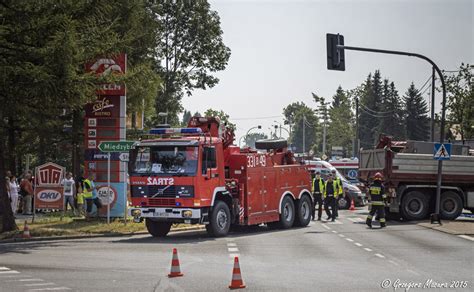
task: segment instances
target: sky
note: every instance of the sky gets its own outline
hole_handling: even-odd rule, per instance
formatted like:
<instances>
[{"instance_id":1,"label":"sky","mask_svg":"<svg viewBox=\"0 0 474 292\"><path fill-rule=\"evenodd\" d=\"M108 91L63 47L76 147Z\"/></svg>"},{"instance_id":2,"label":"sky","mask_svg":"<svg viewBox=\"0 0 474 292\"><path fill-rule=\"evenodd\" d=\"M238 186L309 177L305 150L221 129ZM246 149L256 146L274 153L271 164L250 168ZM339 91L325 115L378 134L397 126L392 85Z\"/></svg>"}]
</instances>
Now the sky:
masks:
<instances>
[{"instance_id":1,"label":"sky","mask_svg":"<svg viewBox=\"0 0 474 292\"><path fill-rule=\"evenodd\" d=\"M344 35L345 45L404 51L419 53L431 58L442 70L457 70L462 62L474 65L474 0L374 0L266 1L231 1L219 0L211 2L211 9L217 11L220 16L224 42L231 50L230 60L226 69L215 74L221 81L211 89L194 91L192 96L183 98L183 107L193 113L197 111L202 113L209 108L223 111L230 115L230 121L237 124L236 143L251 128L259 125L268 136L273 126L283 122L283 108L298 100L316 109L311 92L331 100L339 84L345 89L353 89L364 81L369 73L379 69L383 77L394 81L400 95L404 94L411 83L420 88L431 75L431 65L423 60L412 57L399 56L352 51L345 51L346 72L327 70L326 33L338 33ZM436 104L441 103L441 93L436 93ZM432 90L428 90L424 98L429 99L428 93Z\"/></svg>"}]
</instances>

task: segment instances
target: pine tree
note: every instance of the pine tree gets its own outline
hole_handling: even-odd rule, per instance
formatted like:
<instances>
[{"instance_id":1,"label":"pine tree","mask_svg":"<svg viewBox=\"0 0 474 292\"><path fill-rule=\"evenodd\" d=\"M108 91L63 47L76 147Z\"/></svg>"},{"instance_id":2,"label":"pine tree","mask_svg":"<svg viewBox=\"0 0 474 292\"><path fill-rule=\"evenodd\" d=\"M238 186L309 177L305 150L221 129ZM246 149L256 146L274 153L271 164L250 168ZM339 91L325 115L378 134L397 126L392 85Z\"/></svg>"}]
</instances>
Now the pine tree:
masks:
<instances>
[{"instance_id":1,"label":"pine tree","mask_svg":"<svg viewBox=\"0 0 474 292\"><path fill-rule=\"evenodd\" d=\"M350 100L346 92L339 86L333 98L332 105L329 111L330 121L327 133L327 149L330 150L332 146L342 146L347 155L345 156L352 154L352 144L354 136L353 117Z\"/></svg>"},{"instance_id":2,"label":"pine tree","mask_svg":"<svg viewBox=\"0 0 474 292\"><path fill-rule=\"evenodd\" d=\"M404 96L406 108L406 129L407 139L410 140L424 141L428 140L430 131L429 130L429 119L428 114L429 110L426 102L420 94L419 90L414 87L416 86L412 83L408 89Z\"/></svg>"},{"instance_id":3,"label":"pine tree","mask_svg":"<svg viewBox=\"0 0 474 292\"><path fill-rule=\"evenodd\" d=\"M182 121L182 126L185 127L189 124L188 123L192 116L190 111L184 110Z\"/></svg>"},{"instance_id":4,"label":"pine tree","mask_svg":"<svg viewBox=\"0 0 474 292\"><path fill-rule=\"evenodd\" d=\"M403 140L405 137L405 128L403 114L403 106L397 91L393 82L389 83L389 79L385 79L383 84L383 88L381 110L379 114L382 116L380 123L380 127L379 132L388 135L392 136L396 139Z\"/></svg>"}]
</instances>

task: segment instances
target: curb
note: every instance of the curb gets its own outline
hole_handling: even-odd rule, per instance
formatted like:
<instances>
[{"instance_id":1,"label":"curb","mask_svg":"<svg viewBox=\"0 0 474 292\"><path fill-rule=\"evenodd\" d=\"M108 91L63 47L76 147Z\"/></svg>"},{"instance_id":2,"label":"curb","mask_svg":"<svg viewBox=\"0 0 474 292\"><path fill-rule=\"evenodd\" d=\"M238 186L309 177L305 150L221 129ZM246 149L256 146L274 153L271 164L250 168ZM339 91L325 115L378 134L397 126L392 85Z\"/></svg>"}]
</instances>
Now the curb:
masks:
<instances>
[{"instance_id":1,"label":"curb","mask_svg":"<svg viewBox=\"0 0 474 292\"><path fill-rule=\"evenodd\" d=\"M42 237L20 238L13 238L2 240L0 240L0 244L23 242L45 241L64 240L83 239L90 238L113 237L121 237L139 235L145 235L150 233L144 231L138 231L140 232L124 233L116 233L94 234L77 235L67 236L60 236ZM169 232L190 231L203 230L206 228L203 226L195 226L193 227L184 227L173 229Z\"/></svg>"},{"instance_id":2,"label":"curb","mask_svg":"<svg viewBox=\"0 0 474 292\"><path fill-rule=\"evenodd\" d=\"M431 226L431 224L429 223L419 223L418 226L422 226L422 227L438 231L449 234L454 235L471 235L471 233L461 232L451 230L447 228L441 227L443 226L435 225Z\"/></svg>"}]
</instances>

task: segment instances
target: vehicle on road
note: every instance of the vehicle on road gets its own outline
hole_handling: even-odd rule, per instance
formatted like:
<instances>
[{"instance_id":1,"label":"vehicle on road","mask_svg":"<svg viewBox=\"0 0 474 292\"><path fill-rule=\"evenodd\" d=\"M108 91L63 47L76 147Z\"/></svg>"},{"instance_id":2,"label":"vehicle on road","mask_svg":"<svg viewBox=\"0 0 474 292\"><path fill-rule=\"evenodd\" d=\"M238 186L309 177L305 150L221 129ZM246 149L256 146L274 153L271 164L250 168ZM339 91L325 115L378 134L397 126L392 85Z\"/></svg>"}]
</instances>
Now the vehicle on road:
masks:
<instances>
[{"instance_id":1,"label":"vehicle on road","mask_svg":"<svg viewBox=\"0 0 474 292\"><path fill-rule=\"evenodd\" d=\"M367 198L365 193L360 190L359 187L353 184L344 177L333 165L328 162L321 160L305 160L304 162L308 167L311 172L319 171L324 180L327 180L327 176L331 173L332 170L336 170L337 177L341 179L343 186L344 196L340 196L337 203L340 209L349 209L351 204L351 200L354 200L354 204L357 206L365 206L367 202Z\"/></svg>"},{"instance_id":2,"label":"vehicle on road","mask_svg":"<svg viewBox=\"0 0 474 292\"><path fill-rule=\"evenodd\" d=\"M388 136L381 136L378 145L373 149L360 151L359 177L362 181L369 182L371 177L377 172L381 172L383 175L389 201L388 208L391 213L397 213L403 218L410 220L418 220L426 218L430 213L434 212L436 199L437 173L438 162L433 159L434 143L415 141L394 141ZM445 219L455 219L462 213L463 207L474 212L474 156L469 156L469 146L453 145L451 159L443 162L442 185L440 203L440 216Z\"/></svg>"},{"instance_id":3,"label":"vehicle on road","mask_svg":"<svg viewBox=\"0 0 474 292\"><path fill-rule=\"evenodd\" d=\"M219 118L210 117L193 117L186 128L173 129L169 128L159 128L151 130L152 138L135 142L130 152L129 169L132 206L129 213L138 221L145 220L146 226L150 234L158 237L165 236L173 223L205 224L208 234L215 236L225 236L233 226L257 225L263 223L271 226L283 228L308 225L311 218L311 179L307 167L296 162L291 151L287 150L287 140L261 140L256 142L256 149L243 148L233 145L234 135L232 130L220 124Z\"/></svg>"}]
</instances>

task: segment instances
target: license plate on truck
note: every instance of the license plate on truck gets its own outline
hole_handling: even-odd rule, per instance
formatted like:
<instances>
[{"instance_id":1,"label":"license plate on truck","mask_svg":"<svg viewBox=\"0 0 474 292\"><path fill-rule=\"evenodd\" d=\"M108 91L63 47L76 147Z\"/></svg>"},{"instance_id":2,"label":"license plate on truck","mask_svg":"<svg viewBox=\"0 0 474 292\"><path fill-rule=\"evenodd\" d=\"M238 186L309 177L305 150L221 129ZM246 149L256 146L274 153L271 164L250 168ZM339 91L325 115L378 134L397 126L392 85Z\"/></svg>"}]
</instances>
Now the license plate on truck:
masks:
<instances>
[{"instance_id":1,"label":"license plate on truck","mask_svg":"<svg viewBox=\"0 0 474 292\"><path fill-rule=\"evenodd\" d=\"M168 217L169 215L169 213L165 212L155 212L155 216L158 217Z\"/></svg>"}]
</instances>

